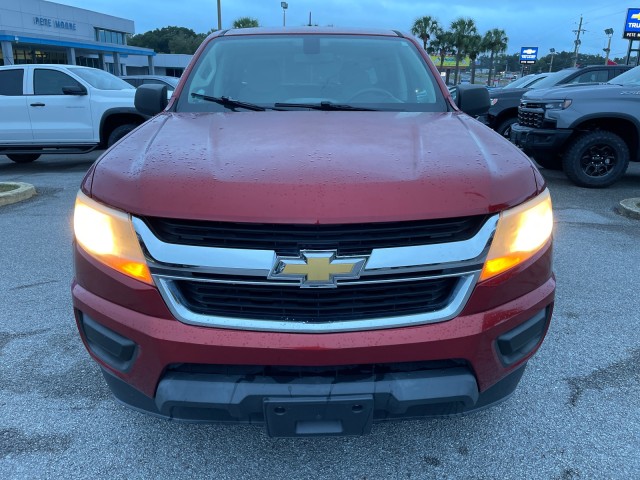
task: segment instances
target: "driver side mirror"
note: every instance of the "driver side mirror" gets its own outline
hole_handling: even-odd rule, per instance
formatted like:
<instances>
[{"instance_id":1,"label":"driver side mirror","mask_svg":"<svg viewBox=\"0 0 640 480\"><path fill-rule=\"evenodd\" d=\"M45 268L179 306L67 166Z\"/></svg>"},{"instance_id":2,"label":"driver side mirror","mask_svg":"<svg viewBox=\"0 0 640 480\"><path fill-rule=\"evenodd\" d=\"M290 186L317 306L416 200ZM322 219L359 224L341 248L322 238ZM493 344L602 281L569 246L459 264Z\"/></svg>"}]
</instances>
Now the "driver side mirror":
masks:
<instances>
[{"instance_id":1,"label":"driver side mirror","mask_svg":"<svg viewBox=\"0 0 640 480\"><path fill-rule=\"evenodd\" d=\"M456 105L465 113L474 117L486 114L490 107L490 102L489 91L484 85L462 84L456 87Z\"/></svg>"},{"instance_id":2,"label":"driver side mirror","mask_svg":"<svg viewBox=\"0 0 640 480\"><path fill-rule=\"evenodd\" d=\"M167 106L169 97L166 85L154 84L145 84L140 86L136 90L134 103L136 108L141 114L153 116L164 110Z\"/></svg>"},{"instance_id":3,"label":"driver side mirror","mask_svg":"<svg viewBox=\"0 0 640 480\"><path fill-rule=\"evenodd\" d=\"M74 95L78 96L87 95L87 91L85 87L80 85L74 85L72 86L63 86L62 89L62 93L65 95Z\"/></svg>"}]
</instances>

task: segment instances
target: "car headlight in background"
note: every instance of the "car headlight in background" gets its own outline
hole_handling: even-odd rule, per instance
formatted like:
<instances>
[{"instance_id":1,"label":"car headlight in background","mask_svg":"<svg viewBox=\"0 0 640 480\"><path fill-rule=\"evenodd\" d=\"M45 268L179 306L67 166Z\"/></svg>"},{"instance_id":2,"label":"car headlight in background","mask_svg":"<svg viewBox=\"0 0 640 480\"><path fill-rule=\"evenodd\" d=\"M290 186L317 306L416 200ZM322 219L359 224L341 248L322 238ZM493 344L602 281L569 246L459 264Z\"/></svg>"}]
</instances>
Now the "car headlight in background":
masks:
<instances>
[{"instance_id":1,"label":"car headlight in background","mask_svg":"<svg viewBox=\"0 0 640 480\"><path fill-rule=\"evenodd\" d=\"M543 247L551 237L553 228L553 218L551 197L547 189L538 196L518 206L505 211L501 213L486 261L480 277L481 281L486 280L518 265L529 259Z\"/></svg>"},{"instance_id":2,"label":"car headlight in background","mask_svg":"<svg viewBox=\"0 0 640 480\"><path fill-rule=\"evenodd\" d=\"M79 245L94 258L107 266L128 276L152 285L154 283L150 273L136 234L132 224L130 215L118 210L112 209L93 200L79 191L76 200L74 214L74 234Z\"/></svg>"},{"instance_id":3,"label":"car headlight in background","mask_svg":"<svg viewBox=\"0 0 640 480\"><path fill-rule=\"evenodd\" d=\"M567 108L572 104L572 100L570 99L565 99L563 100L554 100L546 101L545 104L545 109L550 110L563 110Z\"/></svg>"}]
</instances>

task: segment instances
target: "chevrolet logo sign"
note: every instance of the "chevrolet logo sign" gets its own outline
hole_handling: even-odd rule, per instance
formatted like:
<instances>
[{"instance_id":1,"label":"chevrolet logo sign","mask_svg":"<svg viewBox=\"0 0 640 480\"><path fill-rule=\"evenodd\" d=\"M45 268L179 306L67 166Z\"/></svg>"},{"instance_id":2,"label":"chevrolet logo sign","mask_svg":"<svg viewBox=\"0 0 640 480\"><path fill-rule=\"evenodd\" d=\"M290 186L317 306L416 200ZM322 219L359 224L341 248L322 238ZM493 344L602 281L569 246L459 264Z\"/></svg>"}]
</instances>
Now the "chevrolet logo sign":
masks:
<instances>
[{"instance_id":1,"label":"chevrolet logo sign","mask_svg":"<svg viewBox=\"0 0 640 480\"><path fill-rule=\"evenodd\" d=\"M294 280L299 282L302 288L329 288L336 287L338 280L359 278L368 257L338 257L336 250L324 251L302 250L300 257L285 257L277 256L273 267L268 278L275 280Z\"/></svg>"}]
</instances>

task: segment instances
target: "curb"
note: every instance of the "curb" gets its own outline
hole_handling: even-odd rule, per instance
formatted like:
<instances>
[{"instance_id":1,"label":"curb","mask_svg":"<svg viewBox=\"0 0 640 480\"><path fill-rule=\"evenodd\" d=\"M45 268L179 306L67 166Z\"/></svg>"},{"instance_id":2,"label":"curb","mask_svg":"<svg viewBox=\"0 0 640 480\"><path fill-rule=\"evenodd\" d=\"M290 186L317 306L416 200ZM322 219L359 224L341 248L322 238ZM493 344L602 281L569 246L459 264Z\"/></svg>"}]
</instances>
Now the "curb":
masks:
<instances>
[{"instance_id":1,"label":"curb","mask_svg":"<svg viewBox=\"0 0 640 480\"><path fill-rule=\"evenodd\" d=\"M0 206L16 203L30 198L36 194L36 191L34 186L30 184L19 182L0 182L0 186L16 187L11 190L4 192L0 192Z\"/></svg>"},{"instance_id":2,"label":"curb","mask_svg":"<svg viewBox=\"0 0 640 480\"><path fill-rule=\"evenodd\" d=\"M618 213L629 218L640 219L640 197L627 199L620 201L616 209Z\"/></svg>"}]
</instances>

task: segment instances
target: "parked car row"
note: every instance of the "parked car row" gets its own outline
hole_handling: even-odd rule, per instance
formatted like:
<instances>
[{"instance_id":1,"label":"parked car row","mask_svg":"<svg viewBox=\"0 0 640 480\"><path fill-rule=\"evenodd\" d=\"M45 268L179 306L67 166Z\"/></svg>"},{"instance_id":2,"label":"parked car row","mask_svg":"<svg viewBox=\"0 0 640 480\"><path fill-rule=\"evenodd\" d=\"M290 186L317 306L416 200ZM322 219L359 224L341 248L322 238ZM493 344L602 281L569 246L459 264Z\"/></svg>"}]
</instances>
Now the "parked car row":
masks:
<instances>
[{"instance_id":1,"label":"parked car row","mask_svg":"<svg viewBox=\"0 0 640 480\"><path fill-rule=\"evenodd\" d=\"M563 69L553 73L544 73L530 78L528 83L518 84L526 76L502 88L490 90L491 106L487 114L479 119L484 123L505 137L509 138L512 125L517 122L520 99L524 93L532 89L544 89L562 85L572 85L588 83L604 83L632 68L626 65L598 65Z\"/></svg>"},{"instance_id":2,"label":"parked car row","mask_svg":"<svg viewBox=\"0 0 640 480\"><path fill-rule=\"evenodd\" d=\"M555 88L531 90L524 94L519 105L517 123L512 125L510 139L533 157L538 164L549 169L562 169L573 182L584 187L606 187L618 181L625 174L630 161L640 161L639 139L640 135L640 65L602 84L563 85Z\"/></svg>"}]
</instances>

